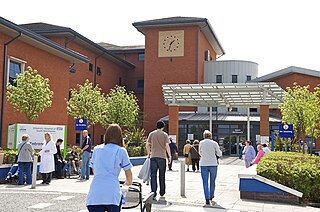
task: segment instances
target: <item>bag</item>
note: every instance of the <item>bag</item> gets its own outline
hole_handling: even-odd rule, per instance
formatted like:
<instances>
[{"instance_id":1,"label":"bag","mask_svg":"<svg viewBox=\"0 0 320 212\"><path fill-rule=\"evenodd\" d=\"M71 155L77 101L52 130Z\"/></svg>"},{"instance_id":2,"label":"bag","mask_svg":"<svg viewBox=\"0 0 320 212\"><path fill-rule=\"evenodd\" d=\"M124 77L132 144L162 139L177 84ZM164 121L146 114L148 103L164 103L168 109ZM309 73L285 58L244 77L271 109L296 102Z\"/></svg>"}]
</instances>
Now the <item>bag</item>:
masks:
<instances>
[{"instance_id":1,"label":"bag","mask_svg":"<svg viewBox=\"0 0 320 212\"><path fill-rule=\"evenodd\" d=\"M26 143L27 142L25 142L18 151L18 154L16 155L14 163L16 164L18 162L18 158L21 151L23 147Z\"/></svg>"},{"instance_id":2,"label":"bag","mask_svg":"<svg viewBox=\"0 0 320 212\"><path fill-rule=\"evenodd\" d=\"M148 183L150 179L151 175L150 162L151 164L150 158L147 158L144 163L139 173L138 178L143 180L143 182L147 182Z\"/></svg>"}]
</instances>

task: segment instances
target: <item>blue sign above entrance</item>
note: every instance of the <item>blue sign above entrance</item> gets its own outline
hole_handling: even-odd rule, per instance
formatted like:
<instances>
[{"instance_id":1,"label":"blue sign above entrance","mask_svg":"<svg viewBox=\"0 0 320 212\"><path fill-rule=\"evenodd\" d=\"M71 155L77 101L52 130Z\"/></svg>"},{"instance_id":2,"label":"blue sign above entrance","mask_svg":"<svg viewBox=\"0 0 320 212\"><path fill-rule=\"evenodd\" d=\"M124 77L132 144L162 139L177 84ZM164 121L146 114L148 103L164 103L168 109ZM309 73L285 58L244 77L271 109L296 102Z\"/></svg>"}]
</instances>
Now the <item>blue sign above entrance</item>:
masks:
<instances>
[{"instance_id":1,"label":"blue sign above entrance","mask_svg":"<svg viewBox=\"0 0 320 212\"><path fill-rule=\"evenodd\" d=\"M76 118L76 123L75 130L80 131L86 130L87 128L87 119L83 118L78 118L77 120Z\"/></svg>"},{"instance_id":2,"label":"blue sign above entrance","mask_svg":"<svg viewBox=\"0 0 320 212\"><path fill-rule=\"evenodd\" d=\"M279 125L279 137L282 138L292 138L294 137L294 133L293 124L283 124Z\"/></svg>"}]
</instances>

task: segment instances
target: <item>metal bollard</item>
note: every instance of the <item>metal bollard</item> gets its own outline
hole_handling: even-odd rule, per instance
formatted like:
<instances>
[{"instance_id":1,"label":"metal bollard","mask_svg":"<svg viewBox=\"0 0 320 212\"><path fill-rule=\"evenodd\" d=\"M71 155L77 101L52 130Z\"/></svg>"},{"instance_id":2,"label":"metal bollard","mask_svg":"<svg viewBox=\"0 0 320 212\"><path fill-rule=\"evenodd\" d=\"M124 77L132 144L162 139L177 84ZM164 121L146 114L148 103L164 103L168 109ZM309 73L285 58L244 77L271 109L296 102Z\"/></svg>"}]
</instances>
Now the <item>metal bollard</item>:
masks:
<instances>
[{"instance_id":1,"label":"metal bollard","mask_svg":"<svg viewBox=\"0 0 320 212\"><path fill-rule=\"evenodd\" d=\"M181 160L180 163L181 167L180 168L180 194L181 196L185 196L185 160Z\"/></svg>"},{"instance_id":2,"label":"metal bollard","mask_svg":"<svg viewBox=\"0 0 320 212\"><path fill-rule=\"evenodd\" d=\"M33 163L32 178L32 182L31 189L35 189L36 188L37 172L37 166L38 156L35 155L34 158Z\"/></svg>"}]
</instances>

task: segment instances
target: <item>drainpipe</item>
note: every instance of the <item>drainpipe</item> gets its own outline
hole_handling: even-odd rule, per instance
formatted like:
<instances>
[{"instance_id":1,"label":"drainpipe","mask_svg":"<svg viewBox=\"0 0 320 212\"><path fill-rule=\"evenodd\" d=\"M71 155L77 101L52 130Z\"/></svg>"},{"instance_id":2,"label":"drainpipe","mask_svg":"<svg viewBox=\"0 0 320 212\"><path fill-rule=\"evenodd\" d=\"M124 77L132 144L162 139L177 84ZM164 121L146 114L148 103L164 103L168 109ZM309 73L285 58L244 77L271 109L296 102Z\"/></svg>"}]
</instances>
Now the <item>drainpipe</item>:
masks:
<instances>
[{"instance_id":1,"label":"drainpipe","mask_svg":"<svg viewBox=\"0 0 320 212\"><path fill-rule=\"evenodd\" d=\"M7 48L9 44L19 38L22 34L20 31L18 35L9 41L4 44L4 51L3 68L2 85L1 103L1 114L0 131L0 148L2 145L3 130L4 114L4 102L5 96L4 92L5 92L6 81L7 63Z\"/></svg>"},{"instance_id":2,"label":"drainpipe","mask_svg":"<svg viewBox=\"0 0 320 212\"><path fill-rule=\"evenodd\" d=\"M97 83L96 82L97 69L96 71L97 67L97 59L104 55L106 53L104 52L99 55L95 57L94 62L94 84L93 82L94 87L95 87ZM93 123L92 128L92 141L94 142L95 125Z\"/></svg>"}]
</instances>

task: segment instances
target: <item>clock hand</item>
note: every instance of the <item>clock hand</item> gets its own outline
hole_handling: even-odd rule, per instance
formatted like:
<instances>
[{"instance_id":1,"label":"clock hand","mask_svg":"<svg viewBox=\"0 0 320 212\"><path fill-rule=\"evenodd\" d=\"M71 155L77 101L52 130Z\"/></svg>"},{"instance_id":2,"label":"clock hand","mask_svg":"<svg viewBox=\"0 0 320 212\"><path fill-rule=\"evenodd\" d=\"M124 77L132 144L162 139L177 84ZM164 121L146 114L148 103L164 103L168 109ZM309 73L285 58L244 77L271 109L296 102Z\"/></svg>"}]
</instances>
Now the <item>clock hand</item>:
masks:
<instances>
[{"instance_id":1,"label":"clock hand","mask_svg":"<svg viewBox=\"0 0 320 212\"><path fill-rule=\"evenodd\" d=\"M171 46L175 40L174 40L170 42L169 47L169 51L171 47Z\"/></svg>"}]
</instances>

